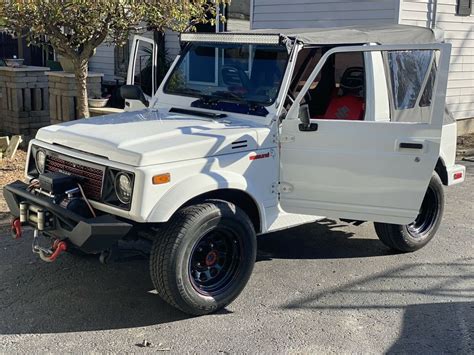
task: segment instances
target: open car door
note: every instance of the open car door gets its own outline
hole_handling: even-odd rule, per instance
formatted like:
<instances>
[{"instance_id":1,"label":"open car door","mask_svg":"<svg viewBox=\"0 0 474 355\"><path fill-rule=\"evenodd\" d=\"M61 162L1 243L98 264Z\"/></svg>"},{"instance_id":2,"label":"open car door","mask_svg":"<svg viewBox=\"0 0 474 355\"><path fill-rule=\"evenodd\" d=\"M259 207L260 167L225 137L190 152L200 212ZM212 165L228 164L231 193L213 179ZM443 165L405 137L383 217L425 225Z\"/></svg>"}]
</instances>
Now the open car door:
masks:
<instances>
[{"instance_id":1,"label":"open car door","mask_svg":"<svg viewBox=\"0 0 474 355\"><path fill-rule=\"evenodd\" d=\"M141 36L134 36L132 42L129 64L127 74L126 85L135 85L140 86L145 95L146 98L149 102L157 89L156 75L157 69L157 45L154 40ZM133 100L127 99L125 102L125 111L139 110L145 108L145 105L139 100Z\"/></svg>"},{"instance_id":2,"label":"open car door","mask_svg":"<svg viewBox=\"0 0 474 355\"><path fill-rule=\"evenodd\" d=\"M325 53L296 98L281 126L281 148L280 203L285 212L367 221L406 225L415 221L439 156L451 46L447 44L426 44L420 45L389 45L351 46L335 48ZM301 121L301 115L309 114L302 100L331 54L351 52L375 52L382 53L385 65L376 69L375 75L385 75L391 98L390 118L376 117L370 120L310 119L310 125ZM428 96L429 109L416 110L423 96ZM419 88L411 88L410 83L402 82L403 78L413 78L418 77ZM432 59L428 66L420 66L419 58L426 60L428 52ZM418 72L420 67L425 68L423 73Z\"/></svg>"}]
</instances>

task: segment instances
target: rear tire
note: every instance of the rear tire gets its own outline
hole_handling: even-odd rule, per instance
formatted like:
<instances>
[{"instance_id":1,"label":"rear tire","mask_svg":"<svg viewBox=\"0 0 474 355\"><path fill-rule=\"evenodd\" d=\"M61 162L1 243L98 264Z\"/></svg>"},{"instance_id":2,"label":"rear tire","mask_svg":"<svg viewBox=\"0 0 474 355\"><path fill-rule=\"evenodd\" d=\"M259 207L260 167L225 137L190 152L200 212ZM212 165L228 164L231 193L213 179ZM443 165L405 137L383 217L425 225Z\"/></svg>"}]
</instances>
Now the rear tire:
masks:
<instances>
[{"instance_id":1,"label":"rear tire","mask_svg":"<svg viewBox=\"0 0 474 355\"><path fill-rule=\"evenodd\" d=\"M248 216L239 208L228 202L216 200L211 200L198 205L189 206L179 210L165 226L160 230L160 234L156 236L150 256L150 272L153 283L160 297L168 303L186 313L193 315L201 315L214 312L230 304L240 293L247 283L252 272L256 256L256 237L253 225Z\"/></svg>"},{"instance_id":2,"label":"rear tire","mask_svg":"<svg viewBox=\"0 0 474 355\"><path fill-rule=\"evenodd\" d=\"M435 235L440 225L442 219L444 208L444 194L442 182L438 175L434 173L431 179L421 207L420 212L415 221L407 225L400 225L381 223L374 223L376 233L380 240L387 246L401 252L413 252L425 246Z\"/></svg>"}]
</instances>

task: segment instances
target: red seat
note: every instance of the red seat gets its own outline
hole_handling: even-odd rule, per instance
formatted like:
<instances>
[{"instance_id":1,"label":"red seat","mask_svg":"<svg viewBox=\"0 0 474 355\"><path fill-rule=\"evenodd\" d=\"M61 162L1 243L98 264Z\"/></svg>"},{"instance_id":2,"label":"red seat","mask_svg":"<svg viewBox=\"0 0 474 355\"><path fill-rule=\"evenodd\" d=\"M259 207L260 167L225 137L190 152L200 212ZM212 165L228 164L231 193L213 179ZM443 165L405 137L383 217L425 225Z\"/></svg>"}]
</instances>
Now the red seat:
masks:
<instances>
[{"instance_id":1,"label":"red seat","mask_svg":"<svg viewBox=\"0 0 474 355\"><path fill-rule=\"evenodd\" d=\"M317 118L326 119L351 120L363 120L365 112L365 100L361 97L356 96L352 95L346 95L342 96L336 96L332 98L328 107L324 115Z\"/></svg>"}]
</instances>

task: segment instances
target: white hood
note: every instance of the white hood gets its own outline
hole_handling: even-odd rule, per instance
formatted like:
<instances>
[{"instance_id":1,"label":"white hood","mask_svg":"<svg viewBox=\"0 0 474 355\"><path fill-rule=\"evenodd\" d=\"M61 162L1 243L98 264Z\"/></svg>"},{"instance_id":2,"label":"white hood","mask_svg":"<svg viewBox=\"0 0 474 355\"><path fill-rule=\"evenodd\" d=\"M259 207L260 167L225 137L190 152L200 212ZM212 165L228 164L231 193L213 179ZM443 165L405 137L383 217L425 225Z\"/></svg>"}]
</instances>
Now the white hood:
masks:
<instances>
[{"instance_id":1,"label":"white hood","mask_svg":"<svg viewBox=\"0 0 474 355\"><path fill-rule=\"evenodd\" d=\"M110 160L136 166L144 166L214 156L238 152L246 150L256 150L259 146L257 131L257 126L251 126L246 122L233 119L219 121L179 114L163 114L155 110L141 110L68 122L43 128L38 131L36 138L42 141L52 144L57 144L97 155L106 157Z\"/></svg>"}]
</instances>

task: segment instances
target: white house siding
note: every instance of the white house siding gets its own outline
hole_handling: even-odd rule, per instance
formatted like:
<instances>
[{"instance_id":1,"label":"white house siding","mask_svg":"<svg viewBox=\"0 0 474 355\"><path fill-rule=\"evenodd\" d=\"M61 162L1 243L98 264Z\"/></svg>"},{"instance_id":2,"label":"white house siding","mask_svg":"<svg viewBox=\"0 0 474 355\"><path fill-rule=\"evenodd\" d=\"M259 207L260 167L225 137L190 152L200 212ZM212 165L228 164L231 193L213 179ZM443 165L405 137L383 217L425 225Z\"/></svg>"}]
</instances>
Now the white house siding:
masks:
<instances>
[{"instance_id":1,"label":"white house siding","mask_svg":"<svg viewBox=\"0 0 474 355\"><path fill-rule=\"evenodd\" d=\"M102 73L104 74L104 80L114 80L114 70L115 64L114 55L114 46L112 45L104 43L97 47L95 55L90 59L89 64L89 70L93 72Z\"/></svg>"},{"instance_id":2,"label":"white house siding","mask_svg":"<svg viewBox=\"0 0 474 355\"><path fill-rule=\"evenodd\" d=\"M456 119L470 118L474 117L474 15L468 16L456 16L456 0L438 0L437 11L434 20L437 28L444 30L445 40L453 44L447 96L447 101L448 107ZM400 23L405 24L429 27L433 20L433 0L403 0L400 13Z\"/></svg>"},{"instance_id":3,"label":"white house siding","mask_svg":"<svg viewBox=\"0 0 474 355\"><path fill-rule=\"evenodd\" d=\"M180 48L179 37L179 33L173 31L167 30L166 29L165 36L165 48L167 53L168 59L173 60L179 54Z\"/></svg>"},{"instance_id":4,"label":"white house siding","mask_svg":"<svg viewBox=\"0 0 474 355\"><path fill-rule=\"evenodd\" d=\"M355 25L396 23L398 20L398 0L363 0L357 1L339 0L253 0L252 9L252 28L257 29L261 28L330 27Z\"/></svg>"}]
</instances>

